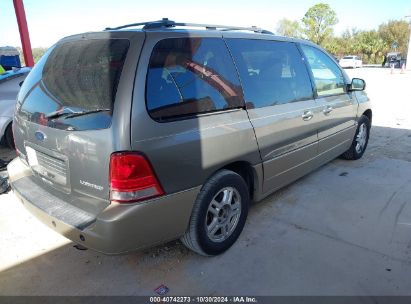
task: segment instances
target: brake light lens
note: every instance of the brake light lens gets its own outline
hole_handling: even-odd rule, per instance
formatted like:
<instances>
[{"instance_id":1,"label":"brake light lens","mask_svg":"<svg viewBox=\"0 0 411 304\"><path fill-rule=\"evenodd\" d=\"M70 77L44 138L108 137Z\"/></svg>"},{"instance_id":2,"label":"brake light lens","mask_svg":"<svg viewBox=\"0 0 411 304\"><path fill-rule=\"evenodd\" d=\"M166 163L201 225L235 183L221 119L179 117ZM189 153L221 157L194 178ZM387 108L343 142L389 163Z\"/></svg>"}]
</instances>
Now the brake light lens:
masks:
<instances>
[{"instance_id":1,"label":"brake light lens","mask_svg":"<svg viewBox=\"0 0 411 304\"><path fill-rule=\"evenodd\" d=\"M159 196L164 195L164 192L158 180L157 179L151 166L147 159L143 155L133 152L112 153L110 160L110 200L121 203L129 203L148 199Z\"/></svg>"}]
</instances>

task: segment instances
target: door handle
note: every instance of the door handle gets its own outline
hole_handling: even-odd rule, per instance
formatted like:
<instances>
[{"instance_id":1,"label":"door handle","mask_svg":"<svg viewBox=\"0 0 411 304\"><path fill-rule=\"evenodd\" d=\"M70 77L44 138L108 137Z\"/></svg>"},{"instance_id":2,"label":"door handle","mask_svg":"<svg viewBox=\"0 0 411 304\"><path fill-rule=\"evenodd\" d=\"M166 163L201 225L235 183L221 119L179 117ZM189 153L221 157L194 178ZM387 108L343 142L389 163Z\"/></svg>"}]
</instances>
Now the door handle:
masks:
<instances>
[{"instance_id":1,"label":"door handle","mask_svg":"<svg viewBox=\"0 0 411 304\"><path fill-rule=\"evenodd\" d=\"M332 112L333 108L331 106L327 106L327 107L323 109L323 114L326 115L330 114Z\"/></svg>"},{"instance_id":2,"label":"door handle","mask_svg":"<svg viewBox=\"0 0 411 304\"><path fill-rule=\"evenodd\" d=\"M302 113L302 118L304 121L308 121L312 119L313 117L313 112L311 111L304 111L303 115Z\"/></svg>"}]
</instances>

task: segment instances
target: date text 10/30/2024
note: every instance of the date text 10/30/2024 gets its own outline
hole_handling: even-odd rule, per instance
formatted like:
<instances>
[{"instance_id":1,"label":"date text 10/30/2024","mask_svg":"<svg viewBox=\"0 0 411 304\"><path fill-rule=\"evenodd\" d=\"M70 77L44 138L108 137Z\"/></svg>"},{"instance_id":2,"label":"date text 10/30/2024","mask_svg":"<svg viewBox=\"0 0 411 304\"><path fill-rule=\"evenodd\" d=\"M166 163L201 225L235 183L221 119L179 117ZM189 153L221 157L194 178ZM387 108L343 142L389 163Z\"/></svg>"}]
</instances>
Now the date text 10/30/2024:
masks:
<instances>
[{"instance_id":1,"label":"date text 10/30/2024","mask_svg":"<svg viewBox=\"0 0 411 304\"><path fill-rule=\"evenodd\" d=\"M213 296L184 297L185 296L160 296L156 297L150 297L150 303L259 303L255 297L237 296L230 297L220 296L219 297Z\"/></svg>"}]
</instances>

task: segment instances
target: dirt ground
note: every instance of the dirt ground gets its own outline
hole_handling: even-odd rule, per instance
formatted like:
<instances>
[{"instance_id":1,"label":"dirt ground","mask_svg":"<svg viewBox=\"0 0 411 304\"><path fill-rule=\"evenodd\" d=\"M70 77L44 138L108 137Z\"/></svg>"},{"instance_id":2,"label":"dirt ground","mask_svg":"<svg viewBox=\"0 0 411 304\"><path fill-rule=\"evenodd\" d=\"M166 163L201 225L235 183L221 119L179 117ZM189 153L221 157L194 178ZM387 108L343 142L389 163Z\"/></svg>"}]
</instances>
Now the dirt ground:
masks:
<instances>
[{"instance_id":1,"label":"dirt ground","mask_svg":"<svg viewBox=\"0 0 411 304\"><path fill-rule=\"evenodd\" d=\"M73 248L73 243L44 226L29 214L11 193L0 195L0 295L155 295L154 289L163 284L170 288L169 295L411 295L411 175L411 72L390 74L390 69L364 68L348 71L351 77L360 77L366 80L368 93L373 102L374 112L372 132L368 149L361 160L353 162L337 159L264 200L251 208L246 227L236 244L223 255L211 258L202 257L190 252L178 241L147 250L123 256L105 256L92 251L80 251ZM0 156L7 152L3 149Z\"/></svg>"}]
</instances>

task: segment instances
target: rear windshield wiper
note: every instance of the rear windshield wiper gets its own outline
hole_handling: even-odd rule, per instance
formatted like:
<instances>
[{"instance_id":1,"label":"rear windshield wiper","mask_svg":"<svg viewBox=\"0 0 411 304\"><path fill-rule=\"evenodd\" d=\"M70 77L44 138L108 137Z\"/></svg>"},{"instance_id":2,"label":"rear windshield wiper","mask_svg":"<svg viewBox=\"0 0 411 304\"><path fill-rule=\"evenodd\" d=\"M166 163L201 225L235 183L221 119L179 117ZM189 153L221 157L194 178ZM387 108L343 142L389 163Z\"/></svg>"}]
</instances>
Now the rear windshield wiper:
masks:
<instances>
[{"instance_id":1,"label":"rear windshield wiper","mask_svg":"<svg viewBox=\"0 0 411 304\"><path fill-rule=\"evenodd\" d=\"M47 115L46 116L47 119L54 119L59 118L64 116L64 119L80 116L89 114L107 111L111 111L111 109L106 108L102 108L100 109L96 109L85 111L74 111L68 112L56 111L51 113Z\"/></svg>"},{"instance_id":2,"label":"rear windshield wiper","mask_svg":"<svg viewBox=\"0 0 411 304\"><path fill-rule=\"evenodd\" d=\"M57 110L55 111L50 113L45 116L48 119L53 119L57 118L71 114L78 113L83 113L81 112L69 110L72 112L65 112L61 110Z\"/></svg>"},{"instance_id":3,"label":"rear windshield wiper","mask_svg":"<svg viewBox=\"0 0 411 304\"><path fill-rule=\"evenodd\" d=\"M67 115L65 115L64 119L75 117L91 114L101 112L111 112L112 110L108 108L100 108L102 109L87 110L89 111L76 112L70 113Z\"/></svg>"}]
</instances>

